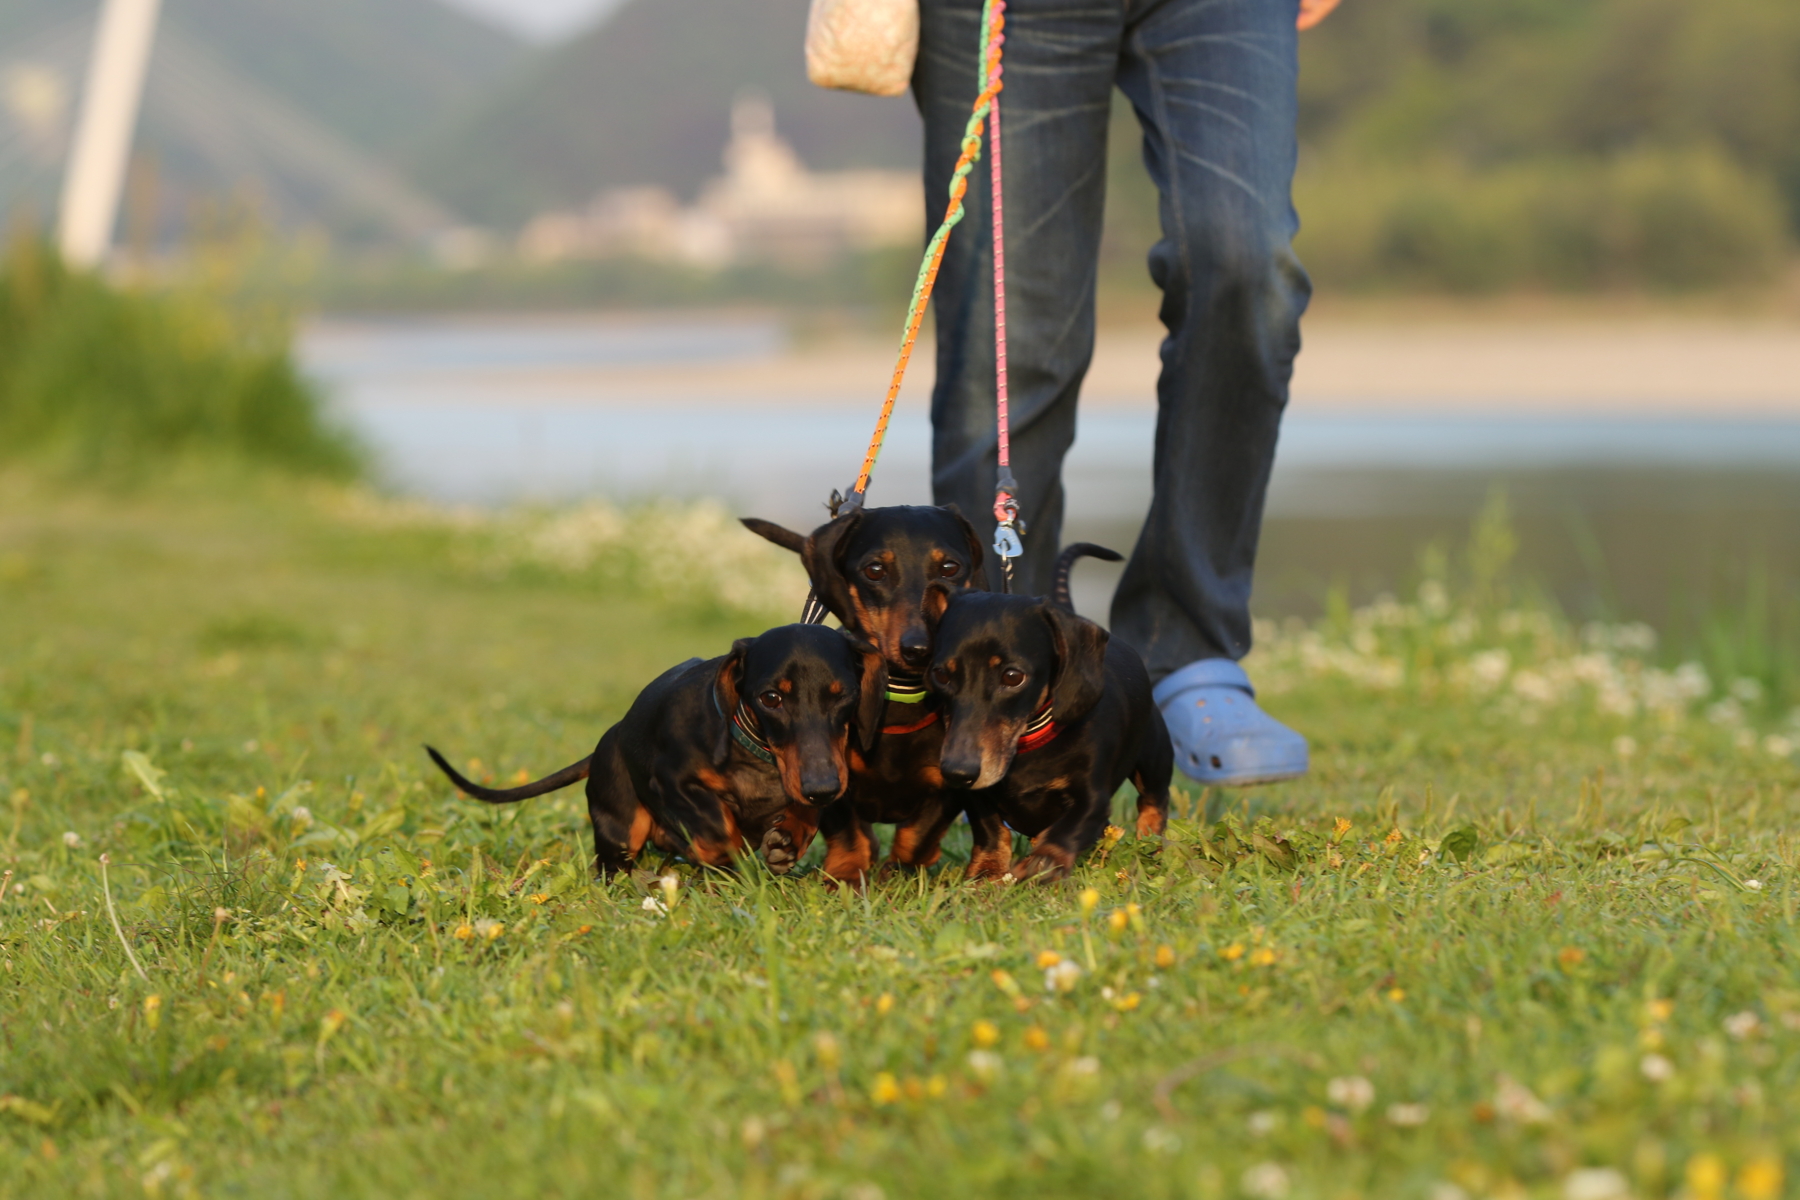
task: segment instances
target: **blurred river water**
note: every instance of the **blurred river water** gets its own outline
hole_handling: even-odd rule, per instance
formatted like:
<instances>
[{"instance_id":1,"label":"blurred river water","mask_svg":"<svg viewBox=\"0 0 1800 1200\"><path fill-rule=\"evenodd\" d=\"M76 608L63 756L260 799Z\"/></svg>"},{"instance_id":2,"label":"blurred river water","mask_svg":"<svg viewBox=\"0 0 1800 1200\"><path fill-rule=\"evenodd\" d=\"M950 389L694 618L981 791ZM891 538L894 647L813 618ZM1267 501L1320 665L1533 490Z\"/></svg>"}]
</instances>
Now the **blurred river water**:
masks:
<instances>
[{"instance_id":1,"label":"blurred river water","mask_svg":"<svg viewBox=\"0 0 1800 1200\"><path fill-rule=\"evenodd\" d=\"M1295 405L1287 417L1270 493L1255 603L1262 616L1313 615L1334 583L1358 601L1407 586L1424 544L1462 545L1472 517L1496 488L1504 490L1515 516L1523 575L1548 588L1573 615L1633 617L1661 625L1735 603L1753 586L1790 597L1800 581L1800 420L1777 414L1707 417L1703 395L1690 413L1556 412L1492 402L1356 412ZM388 486L446 502L491 505L602 496L627 502L657 496L717 498L734 511L808 528L824 518L823 497L853 477L886 381L861 372L811 381L803 398L783 399L781 364L796 353L781 322L771 318L662 316L627 318L432 318L326 323L307 331L301 347L307 370L326 386L337 412L375 448ZM1063 540L1090 539L1129 551L1148 503L1154 412L1147 395L1139 403L1089 403L1065 469L1070 518ZM875 503L929 503L928 355L922 354L888 437L871 495ZM1096 562L1078 572L1077 603L1102 618L1116 571ZM664 375L699 370L707 383L670 388ZM742 398L733 382L756 375L760 394Z\"/></svg>"}]
</instances>

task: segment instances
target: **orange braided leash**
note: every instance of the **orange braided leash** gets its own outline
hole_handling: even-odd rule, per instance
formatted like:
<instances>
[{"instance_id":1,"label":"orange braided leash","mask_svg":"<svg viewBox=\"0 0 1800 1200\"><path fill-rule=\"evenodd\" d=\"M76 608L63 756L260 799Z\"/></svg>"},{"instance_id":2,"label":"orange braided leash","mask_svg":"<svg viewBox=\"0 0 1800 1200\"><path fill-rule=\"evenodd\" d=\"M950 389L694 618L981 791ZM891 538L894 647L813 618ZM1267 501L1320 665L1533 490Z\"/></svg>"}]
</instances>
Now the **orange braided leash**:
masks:
<instances>
[{"instance_id":1,"label":"orange braided leash","mask_svg":"<svg viewBox=\"0 0 1800 1200\"><path fill-rule=\"evenodd\" d=\"M926 249L919 277L915 286L896 366L849 503L858 507L867 488L884 440L952 229L964 216L964 198L968 187L967 178L981 151L983 129L989 110L1002 89L1001 68L1005 0L985 0L983 19L985 55L984 87L976 99L961 144L961 152L954 169L945 216Z\"/></svg>"}]
</instances>

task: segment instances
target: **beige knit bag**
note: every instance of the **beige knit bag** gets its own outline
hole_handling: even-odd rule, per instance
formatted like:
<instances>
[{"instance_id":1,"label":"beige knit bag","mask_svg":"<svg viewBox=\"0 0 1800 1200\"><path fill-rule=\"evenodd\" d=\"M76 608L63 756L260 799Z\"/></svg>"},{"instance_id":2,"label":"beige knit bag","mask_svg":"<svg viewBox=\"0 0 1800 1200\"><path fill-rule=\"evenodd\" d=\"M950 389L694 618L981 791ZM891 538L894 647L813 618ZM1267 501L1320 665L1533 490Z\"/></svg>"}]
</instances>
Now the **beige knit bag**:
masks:
<instances>
[{"instance_id":1,"label":"beige knit bag","mask_svg":"<svg viewBox=\"0 0 1800 1200\"><path fill-rule=\"evenodd\" d=\"M805 41L808 78L819 86L885 96L902 95L909 86L918 47L919 27L918 0L812 0Z\"/></svg>"}]
</instances>

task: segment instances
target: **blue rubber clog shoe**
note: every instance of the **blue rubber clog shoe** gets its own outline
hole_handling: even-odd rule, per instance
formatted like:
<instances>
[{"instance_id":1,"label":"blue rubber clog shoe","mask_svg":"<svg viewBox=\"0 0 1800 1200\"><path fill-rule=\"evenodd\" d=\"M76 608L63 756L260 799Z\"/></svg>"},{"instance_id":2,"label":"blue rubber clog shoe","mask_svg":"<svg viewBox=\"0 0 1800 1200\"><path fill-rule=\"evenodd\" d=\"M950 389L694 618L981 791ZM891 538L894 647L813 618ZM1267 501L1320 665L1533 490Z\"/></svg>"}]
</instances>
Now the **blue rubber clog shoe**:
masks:
<instances>
[{"instance_id":1,"label":"blue rubber clog shoe","mask_svg":"<svg viewBox=\"0 0 1800 1200\"><path fill-rule=\"evenodd\" d=\"M1293 779L1306 774L1309 764L1307 739L1265 714L1255 702L1253 688L1244 670L1233 660L1219 658L1196 661L1166 677L1154 688L1153 697L1163 714L1174 746L1176 767L1201 784L1239 786Z\"/></svg>"}]
</instances>

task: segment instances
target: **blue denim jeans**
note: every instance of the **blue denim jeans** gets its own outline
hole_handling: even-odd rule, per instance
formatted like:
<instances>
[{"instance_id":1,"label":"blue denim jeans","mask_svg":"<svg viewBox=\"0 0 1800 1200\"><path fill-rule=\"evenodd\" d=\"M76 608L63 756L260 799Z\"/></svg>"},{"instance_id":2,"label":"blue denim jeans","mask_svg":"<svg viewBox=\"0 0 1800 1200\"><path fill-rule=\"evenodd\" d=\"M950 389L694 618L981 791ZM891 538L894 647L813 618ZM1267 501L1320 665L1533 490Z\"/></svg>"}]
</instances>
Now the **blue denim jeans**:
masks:
<instances>
[{"instance_id":1,"label":"blue denim jeans","mask_svg":"<svg viewBox=\"0 0 1800 1200\"><path fill-rule=\"evenodd\" d=\"M1161 238L1149 255L1150 274L1163 293L1153 503L1112 605L1113 632L1142 653L1155 681L1199 658L1241 658L1250 648L1249 598L1264 501L1310 282L1289 247L1297 226L1290 193L1296 159L1296 0L1008 0L1002 104L1006 204L1011 460L1028 529L1016 590L1044 594L1064 517L1061 463L1075 436L1078 392L1091 358L1112 88L1121 88L1142 124L1144 161L1160 193ZM956 503L984 534L991 529L996 457L990 198L986 157L972 173L967 216L952 235L935 292L938 376L932 404L934 492L939 503ZM913 89L926 129L927 221L935 229L976 87L980 0L922 0L921 42Z\"/></svg>"}]
</instances>

